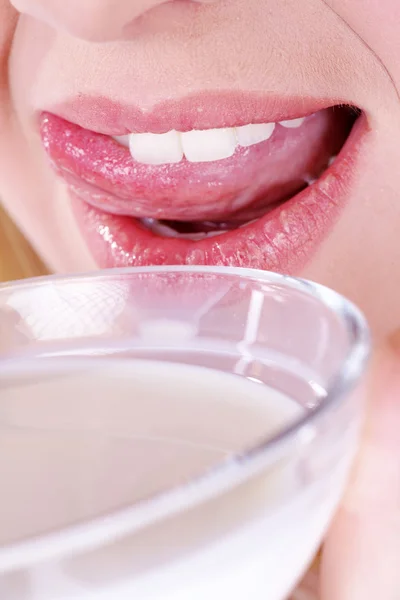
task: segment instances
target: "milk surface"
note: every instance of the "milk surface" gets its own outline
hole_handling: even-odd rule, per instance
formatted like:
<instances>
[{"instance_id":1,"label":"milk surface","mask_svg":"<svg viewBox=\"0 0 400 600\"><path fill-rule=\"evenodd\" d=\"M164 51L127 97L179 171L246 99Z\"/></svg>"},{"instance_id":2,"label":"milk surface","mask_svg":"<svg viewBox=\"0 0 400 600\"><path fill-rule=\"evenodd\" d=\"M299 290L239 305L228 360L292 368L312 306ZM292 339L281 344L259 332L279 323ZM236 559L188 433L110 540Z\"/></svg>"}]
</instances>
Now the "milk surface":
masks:
<instances>
[{"instance_id":1,"label":"milk surface","mask_svg":"<svg viewBox=\"0 0 400 600\"><path fill-rule=\"evenodd\" d=\"M32 540L41 540L57 532L62 542L63 532L106 516L112 531L112 515L172 489L184 489L184 485L268 439L301 416L303 410L295 401L260 383L231 374L200 367L156 361L112 359L99 366L64 370L61 366L39 376L34 370L0 380L0 597L9 600L163 600L262 599L283 600L315 550L340 491L324 482L290 498L299 477L294 456L287 458L249 484L147 527L133 534L107 540L86 552L58 553L35 560L35 546L19 555L17 549ZM18 556L23 564L18 570Z\"/></svg>"}]
</instances>

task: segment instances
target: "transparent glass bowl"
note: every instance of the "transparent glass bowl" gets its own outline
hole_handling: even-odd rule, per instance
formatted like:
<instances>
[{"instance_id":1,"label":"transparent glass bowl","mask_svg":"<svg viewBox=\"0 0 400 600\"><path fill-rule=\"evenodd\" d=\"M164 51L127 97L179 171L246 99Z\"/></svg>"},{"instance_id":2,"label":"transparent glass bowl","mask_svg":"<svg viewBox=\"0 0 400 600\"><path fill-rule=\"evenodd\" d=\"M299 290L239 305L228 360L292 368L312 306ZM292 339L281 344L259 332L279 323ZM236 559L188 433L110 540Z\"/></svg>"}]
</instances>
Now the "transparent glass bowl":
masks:
<instances>
[{"instance_id":1,"label":"transparent glass bowl","mask_svg":"<svg viewBox=\"0 0 400 600\"><path fill-rule=\"evenodd\" d=\"M0 463L3 494L0 516L0 597L9 600L113 600L137 598L141 600L265 599L284 600L304 572L318 547L340 499L355 451L363 412L362 380L370 349L369 332L363 316L351 303L332 291L312 283L274 274L242 269L195 267L155 267L108 271L77 277L52 277L0 286Z\"/></svg>"}]
</instances>

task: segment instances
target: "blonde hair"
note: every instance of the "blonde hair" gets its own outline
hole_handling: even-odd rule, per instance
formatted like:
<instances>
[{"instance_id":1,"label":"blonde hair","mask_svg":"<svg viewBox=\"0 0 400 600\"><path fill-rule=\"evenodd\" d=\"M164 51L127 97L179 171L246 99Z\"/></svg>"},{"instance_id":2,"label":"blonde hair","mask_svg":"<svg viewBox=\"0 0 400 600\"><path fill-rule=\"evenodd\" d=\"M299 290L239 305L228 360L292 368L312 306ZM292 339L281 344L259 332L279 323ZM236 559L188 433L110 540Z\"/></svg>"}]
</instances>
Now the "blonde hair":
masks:
<instances>
[{"instance_id":1,"label":"blonde hair","mask_svg":"<svg viewBox=\"0 0 400 600\"><path fill-rule=\"evenodd\" d=\"M43 264L6 213L0 208L0 281L5 281L38 276L46 274L46 269Z\"/></svg>"}]
</instances>

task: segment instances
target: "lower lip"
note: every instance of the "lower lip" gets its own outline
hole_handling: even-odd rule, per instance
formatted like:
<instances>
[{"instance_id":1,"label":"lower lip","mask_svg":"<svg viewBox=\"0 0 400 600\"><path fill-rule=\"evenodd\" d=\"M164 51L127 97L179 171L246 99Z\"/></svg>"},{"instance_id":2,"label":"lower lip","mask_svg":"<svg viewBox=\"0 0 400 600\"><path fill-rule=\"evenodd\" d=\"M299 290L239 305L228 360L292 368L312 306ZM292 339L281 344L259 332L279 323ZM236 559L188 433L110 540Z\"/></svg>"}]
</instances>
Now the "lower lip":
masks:
<instances>
[{"instance_id":1,"label":"lower lip","mask_svg":"<svg viewBox=\"0 0 400 600\"><path fill-rule=\"evenodd\" d=\"M362 144L366 137L367 127L367 118L363 114L356 123L343 149L335 161L314 184L252 223L241 228L198 241L161 237L144 228L139 221L131 217L113 215L88 205L70 190L76 220L99 268L160 265L203 265L243 267L282 272L294 275L298 274L312 258L336 222L350 197L352 184Z\"/></svg>"}]
</instances>

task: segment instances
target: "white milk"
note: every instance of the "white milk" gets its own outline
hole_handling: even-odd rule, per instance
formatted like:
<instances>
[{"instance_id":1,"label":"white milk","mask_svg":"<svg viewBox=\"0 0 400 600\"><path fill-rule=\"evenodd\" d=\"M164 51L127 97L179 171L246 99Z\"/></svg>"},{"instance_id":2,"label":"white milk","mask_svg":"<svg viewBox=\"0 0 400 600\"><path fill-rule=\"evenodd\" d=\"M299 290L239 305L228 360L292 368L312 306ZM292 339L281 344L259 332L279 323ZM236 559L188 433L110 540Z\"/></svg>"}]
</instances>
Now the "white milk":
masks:
<instances>
[{"instance_id":1,"label":"white milk","mask_svg":"<svg viewBox=\"0 0 400 600\"><path fill-rule=\"evenodd\" d=\"M96 369L37 377L14 377L12 388L4 377L0 381L0 598L10 600L228 600L260 598L283 600L313 554L339 495L344 466L339 464L336 480L322 481L300 490L301 472L295 456L289 456L260 477L204 503L147 526L134 533L110 539L114 527L109 513L127 508L206 473L221 462L267 439L301 415L302 410L294 401L261 384L232 375L200 367L138 360L128 362L113 360ZM84 553L69 549L66 535L43 542L43 536L105 516L100 522L109 528L100 545ZM42 537L42 543L24 547L17 544Z\"/></svg>"}]
</instances>

